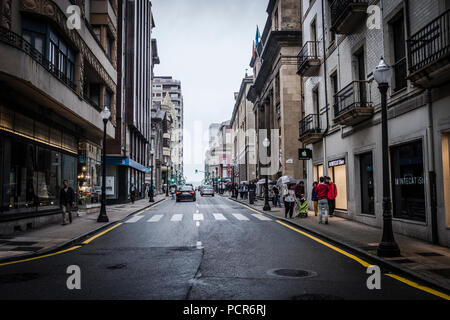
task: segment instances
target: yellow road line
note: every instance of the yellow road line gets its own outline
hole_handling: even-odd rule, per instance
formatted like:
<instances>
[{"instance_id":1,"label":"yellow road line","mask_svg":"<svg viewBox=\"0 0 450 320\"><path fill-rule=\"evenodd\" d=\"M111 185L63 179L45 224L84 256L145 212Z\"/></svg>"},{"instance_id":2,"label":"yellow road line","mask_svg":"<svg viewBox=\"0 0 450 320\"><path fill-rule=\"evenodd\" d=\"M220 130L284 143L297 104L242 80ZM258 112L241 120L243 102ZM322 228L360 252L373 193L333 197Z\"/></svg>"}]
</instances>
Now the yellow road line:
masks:
<instances>
[{"instance_id":1,"label":"yellow road line","mask_svg":"<svg viewBox=\"0 0 450 320\"><path fill-rule=\"evenodd\" d=\"M387 276L395 279L406 284L419 290L421 290L446 300L450 300L450 296L441 292L435 290L418 284L400 276L393 274L384 274Z\"/></svg>"},{"instance_id":2,"label":"yellow road line","mask_svg":"<svg viewBox=\"0 0 450 320\"><path fill-rule=\"evenodd\" d=\"M102 232L99 233L94 236L83 242L81 243L84 245L88 244L97 238L101 236L114 229L123 224L124 223L119 223L115 225Z\"/></svg>"},{"instance_id":3,"label":"yellow road line","mask_svg":"<svg viewBox=\"0 0 450 320\"><path fill-rule=\"evenodd\" d=\"M133 214L133 216L137 216L145 212L145 210L142 210L140 211L135 214Z\"/></svg>"},{"instance_id":4,"label":"yellow road line","mask_svg":"<svg viewBox=\"0 0 450 320\"><path fill-rule=\"evenodd\" d=\"M4 266L19 263L26 262L39 259L45 258L72 251L77 249L81 247L82 246L75 246L68 249L60 251L53 253L35 257L26 259L13 261L0 264L0 266Z\"/></svg>"},{"instance_id":5,"label":"yellow road line","mask_svg":"<svg viewBox=\"0 0 450 320\"><path fill-rule=\"evenodd\" d=\"M303 235L311 239L328 247L335 251L336 251L356 261L366 268L370 266L371 264L359 258L354 255L347 252L320 239L300 230L289 225L279 220L276 220L276 222L286 227Z\"/></svg>"}]
</instances>

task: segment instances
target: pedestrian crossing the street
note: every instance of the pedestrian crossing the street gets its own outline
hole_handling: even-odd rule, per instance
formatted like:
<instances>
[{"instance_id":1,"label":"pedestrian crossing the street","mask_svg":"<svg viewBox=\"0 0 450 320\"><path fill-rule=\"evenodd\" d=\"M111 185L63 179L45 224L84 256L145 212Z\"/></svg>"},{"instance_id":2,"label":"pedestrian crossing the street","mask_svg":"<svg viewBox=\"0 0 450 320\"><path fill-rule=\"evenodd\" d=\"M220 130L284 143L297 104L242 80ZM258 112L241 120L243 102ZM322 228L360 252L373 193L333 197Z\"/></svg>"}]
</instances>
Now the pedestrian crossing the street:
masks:
<instances>
[{"instance_id":1,"label":"pedestrian crossing the street","mask_svg":"<svg viewBox=\"0 0 450 320\"><path fill-rule=\"evenodd\" d=\"M251 221L264 221L268 222L274 220L264 215L259 214L255 214L247 215L239 213L233 213L229 214L219 213L206 214L200 213L194 213L192 214L176 214L168 215L156 214L145 219L147 223L156 223L166 221L174 222L191 221L198 223L201 221L226 221L231 222L236 221L240 222ZM140 216L135 216L125 221L125 223L129 224L134 223L141 221L144 217L144 215L138 215Z\"/></svg>"}]
</instances>

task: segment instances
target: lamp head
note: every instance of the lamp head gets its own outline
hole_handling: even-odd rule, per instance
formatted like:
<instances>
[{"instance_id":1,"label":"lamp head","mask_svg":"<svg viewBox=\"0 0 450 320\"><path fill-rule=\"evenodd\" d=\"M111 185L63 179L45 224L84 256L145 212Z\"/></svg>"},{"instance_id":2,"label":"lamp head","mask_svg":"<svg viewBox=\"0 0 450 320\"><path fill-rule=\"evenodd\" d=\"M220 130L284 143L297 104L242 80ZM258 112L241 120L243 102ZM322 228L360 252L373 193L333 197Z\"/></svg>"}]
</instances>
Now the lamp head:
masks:
<instances>
[{"instance_id":1,"label":"lamp head","mask_svg":"<svg viewBox=\"0 0 450 320\"><path fill-rule=\"evenodd\" d=\"M381 60L379 64L375 69L373 73L374 78L376 82L380 85L381 84L388 84L390 81L392 77L392 70L385 62L383 57L381 57Z\"/></svg>"},{"instance_id":2,"label":"lamp head","mask_svg":"<svg viewBox=\"0 0 450 320\"><path fill-rule=\"evenodd\" d=\"M101 112L101 116L103 120L109 120L109 119L111 115L111 113L108 107L109 106L105 106L103 110Z\"/></svg>"}]
</instances>

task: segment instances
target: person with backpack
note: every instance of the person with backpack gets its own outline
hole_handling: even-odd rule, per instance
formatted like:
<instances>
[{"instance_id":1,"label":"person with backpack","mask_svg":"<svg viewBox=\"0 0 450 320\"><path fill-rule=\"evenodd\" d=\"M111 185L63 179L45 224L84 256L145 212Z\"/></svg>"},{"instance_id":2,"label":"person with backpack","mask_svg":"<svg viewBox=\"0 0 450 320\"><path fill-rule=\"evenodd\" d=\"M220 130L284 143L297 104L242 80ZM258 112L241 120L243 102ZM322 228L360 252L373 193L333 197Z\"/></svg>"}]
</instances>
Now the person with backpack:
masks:
<instances>
[{"instance_id":1,"label":"person with backpack","mask_svg":"<svg viewBox=\"0 0 450 320\"><path fill-rule=\"evenodd\" d=\"M325 215L325 224L328 224L328 194L329 188L327 184L325 184L325 179L324 177L320 177L320 182L315 189L315 190L317 194L318 201L319 215L319 224L322 224L322 216Z\"/></svg>"},{"instance_id":2,"label":"person with backpack","mask_svg":"<svg viewBox=\"0 0 450 320\"><path fill-rule=\"evenodd\" d=\"M293 210L296 202L296 198L295 194L294 187L293 185L289 185L287 190L284 191L283 195L284 199L285 211L285 218L287 218L289 214L289 217L291 220L293 215Z\"/></svg>"}]
</instances>

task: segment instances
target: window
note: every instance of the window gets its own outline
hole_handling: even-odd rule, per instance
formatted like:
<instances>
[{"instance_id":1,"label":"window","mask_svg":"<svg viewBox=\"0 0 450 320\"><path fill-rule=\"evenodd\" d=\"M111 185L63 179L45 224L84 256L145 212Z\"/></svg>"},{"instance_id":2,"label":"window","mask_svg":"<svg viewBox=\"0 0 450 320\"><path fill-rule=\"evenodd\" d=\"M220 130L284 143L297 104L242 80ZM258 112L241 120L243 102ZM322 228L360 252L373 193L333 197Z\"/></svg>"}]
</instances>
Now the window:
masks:
<instances>
[{"instance_id":1,"label":"window","mask_svg":"<svg viewBox=\"0 0 450 320\"><path fill-rule=\"evenodd\" d=\"M22 37L35 49L44 56L45 56L50 63L50 71L57 73L57 77L64 80L70 80L73 84L74 80L75 53L67 45L52 29L48 24L25 17L22 22Z\"/></svg>"},{"instance_id":2,"label":"window","mask_svg":"<svg viewBox=\"0 0 450 320\"><path fill-rule=\"evenodd\" d=\"M112 51L114 40L113 38L108 35L107 36L106 51L105 49L107 56L111 59L112 57Z\"/></svg>"},{"instance_id":3,"label":"window","mask_svg":"<svg viewBox=\"0 0 450 320\"><path fill-rule=\"evenodd\" d=\"M111 109L111 105L112 95L110 91L106 90L105 89L104 102L105 106L108 106L109 109Z\"/></svg>"},{"instance_id":4,"label":"window","mask_svg":"<svg viewBox=\"0 0 450 320\"><path fill-rule=\"evenodd\" d=\"M406 88L407 84L406 75L407 77L406 52L406 45L405 36L404 19L402 14L396 18L390 23L390 28L392 31L392 38L393 58L394 84L393 89L395 92L400 90Z\"/></svg>"},{"instance_id":5,"label":"window","mask_svg":"<svg viewBox=\"0 0 450 320\"><path fill-rule=\"evenodd\" d=\"M336 99L336 95L338 92L338 83L337 72L334 72L330 77L331 84L332 90L332 97L333 105L337 102Z\"/></svg>"},{"instance_id":6,"label":"window","mask_svg":"<svg viewBox=\"0 0 450 320\"><path fill-rule=\"evenodd\" d=\"M319 89L318 87L314 89L313 89L312 93L313 105L314 110L317 115L320 115L320 102Z\"/></svg>"},{"instance_id":7,"label":"window","mask_svg":"<svg viewBox=\"0 0 450 320\"><path fill-rule=\"evenodd\" d=\"M373 215L375 214L374 205L374 186L373 163L373 157L371 152L359 156L360 165L360 169L361 201L361 213Z\"/></svg>"},{"instance_id":8,"label":"window","mask_svg":"<svg viewBox=\"0 0 450 320\"><path fill-rule=\"evenodd\" d=\"M425 209L424 171L423 160L422 141L414 142L391 148L392 183L393 205L393 217L398 218L426 222Z\"/></svg>"}]
</instances>

